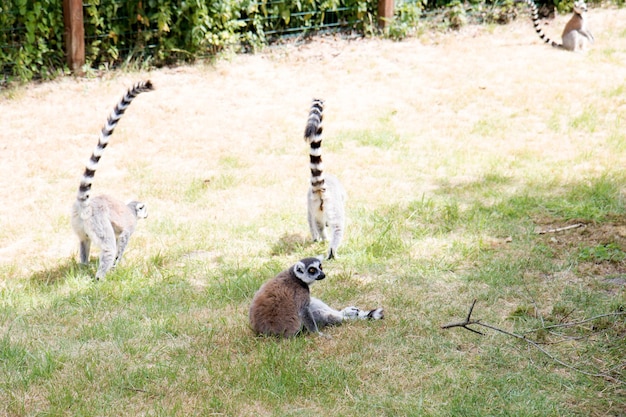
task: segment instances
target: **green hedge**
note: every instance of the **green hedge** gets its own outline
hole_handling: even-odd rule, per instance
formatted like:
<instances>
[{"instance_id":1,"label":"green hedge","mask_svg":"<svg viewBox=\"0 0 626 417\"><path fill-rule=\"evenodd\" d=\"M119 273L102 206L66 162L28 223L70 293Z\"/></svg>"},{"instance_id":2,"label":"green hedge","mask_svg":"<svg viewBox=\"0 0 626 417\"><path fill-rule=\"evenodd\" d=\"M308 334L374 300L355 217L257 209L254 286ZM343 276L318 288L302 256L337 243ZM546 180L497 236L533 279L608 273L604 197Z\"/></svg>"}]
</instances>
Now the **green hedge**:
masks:
<instances>
[{"instance_id":1,"label":"green hedge","mask_svg":"<svg viewBox=\"0 0 626 417\"><path fill-rule=\"evenodd\" d=\"M227 47L243 47L253 48L267 42L267 34L280 33L290 28L306 29L323 26L330 15L337 16L337 10L342 9L341 19L353 23L356 29L363 30L363 22L372 18L376 5L373 0L318 0L275 1L227 0L216 1L194 0L179 1L165 0L134 0L126 1L92 0L85 8L86 50L87 61L95 65L117 63L124 57L160 65L182 60L192 60L200 56L212 55Z\"/></svg>"},{"instance_id":2,"label":"green hedge","mask_svg":"<svg viewBox=\"0 0 626 417\"><path fill-rule=\"evenodd\" d=\"M13 78L21 80L29 80L33 78L50 78L66 69L63 37L64 27L62 5L62 0L1 0L0 5L0 62L2 66L0 76L0 85Z\"/></svg>"},{"instance_id":3,"label":"green hedge","mask_svg":"<svg viewBox=\"0 0 626 417\"><path fill-rule=\"evenodd\" d=\"M293 32L300 33L315 29L336 27L349 28L369 35L376 32L378 0L126 0L84 0L85 53L88 68L106 68L128 64L159 66L213 55L226 48L252 50L266 43L273 37ZM1 0L0 5L0 86L12 80L48 79L69 71L67 67L63 37L64 30L62 0ZM511 5L512 0L396 0L396 17L387 35L398 38L409 35L423 16L422 11L444 6L448 14L462 23L467 9L488 8L504 4ZM547 0L561 4L570 0Z\"/></svg>"},{"instance_id":4,"label":"green hedge","mask_svg":"<svg viewBox=\"0 0 626 417\"><path fill-rule=\"evenodd\" d=\"M105 68L133 62L158 66L210 56L228 47L253 49L267 42L269 37L295 30L299 32L327 26L351 27L362 32L375 23L377 0L280 0L253 1L249 0L222 0L216 1L196 0L85 0L83 4L85 35L85 51L87 66L91 68ZM12 79L26 81L36 78L47 79L68 71L63 40L64 25L61 0L3 0L0 9L0 50L1 74L0 85Z\"/></svg>"}]
</instances>

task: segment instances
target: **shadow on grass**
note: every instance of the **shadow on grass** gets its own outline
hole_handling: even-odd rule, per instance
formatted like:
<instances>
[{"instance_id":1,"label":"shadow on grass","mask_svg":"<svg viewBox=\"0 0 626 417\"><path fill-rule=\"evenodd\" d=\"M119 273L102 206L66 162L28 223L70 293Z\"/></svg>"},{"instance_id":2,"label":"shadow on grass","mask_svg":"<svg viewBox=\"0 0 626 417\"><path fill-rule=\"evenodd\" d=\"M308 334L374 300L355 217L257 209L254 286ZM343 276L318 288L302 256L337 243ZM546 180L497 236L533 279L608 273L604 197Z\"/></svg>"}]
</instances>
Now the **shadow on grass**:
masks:
<instances>
[{"instance_id":1,"label":"shadow on grass","mask_svg":"<svg viewBox=\"0 0 626 417\"><path fill-rule=\"evenodd\" d=\"M66 259L56 266L52 268L47 268L43 270L35 272L30 276L30 282L39 285L49 285L58 283L64 281L69 277L72 277L80 274L93 275L93 268L94 264L84 265L79 263L74 259Z\"/></svg>"},{"instance_id":2,"label":"shadow on grass","mask_svg":"<svg viewBox=\"0 0 626 417\"><path fill-rule=\"evenodd\" d=\"M289 255L300 251L313 245L315 243L310 239L297 233L290 234L286 233L279 238L277 242L273 244L270 250L270 255L272 256Z\"/></svg>"}]
</instances>

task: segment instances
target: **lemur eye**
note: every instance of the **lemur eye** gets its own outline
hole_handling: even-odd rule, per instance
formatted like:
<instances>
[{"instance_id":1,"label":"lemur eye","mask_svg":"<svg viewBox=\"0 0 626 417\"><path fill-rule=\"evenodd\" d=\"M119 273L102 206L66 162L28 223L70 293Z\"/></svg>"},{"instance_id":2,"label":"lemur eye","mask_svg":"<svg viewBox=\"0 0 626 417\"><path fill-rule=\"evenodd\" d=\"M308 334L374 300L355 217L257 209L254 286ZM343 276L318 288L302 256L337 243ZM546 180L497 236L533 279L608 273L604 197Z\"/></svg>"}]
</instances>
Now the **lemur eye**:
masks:
<instances>
[{"instance_id":1,"label":"lemur eye","mask_svg":"<svg viewBox=\"0 0 626 417\"><path fill-rule=\"evenodd\" d=\"M308 271L310 275L311 274L315 274L317 271L317 269L313 267L310 267Z\"/></svg>"}]
</instances>

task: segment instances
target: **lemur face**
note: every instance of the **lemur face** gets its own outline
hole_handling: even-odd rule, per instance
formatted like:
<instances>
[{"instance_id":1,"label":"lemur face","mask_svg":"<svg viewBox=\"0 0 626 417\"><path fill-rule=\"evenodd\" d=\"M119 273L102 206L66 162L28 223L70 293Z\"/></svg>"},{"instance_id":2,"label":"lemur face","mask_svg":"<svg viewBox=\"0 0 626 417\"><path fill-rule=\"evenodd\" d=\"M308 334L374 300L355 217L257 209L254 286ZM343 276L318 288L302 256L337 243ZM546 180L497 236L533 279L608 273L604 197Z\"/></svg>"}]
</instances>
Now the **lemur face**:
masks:
<instances>
[{"instance_id":1,"label":"lemur face","mask_svg":"<svg viewBox=\"0 0 626 417\"><path fill-rule=\"evenodd\" d=\"M293 271L296 277L305 283L309 285L317 280L321 280L325 278L325 275L322 269L321 261L317 258L305 258L296 263L293 268Z\"/></svg>"},{"instance_id":2,"label":"lemur face","mask_svg":"<svg viewBox=\"0 0 626 417\"><path fill-rule=\"evenodd\" d=\"M573 6L573 9L575 13L580 14L587 12L587 6L584 1L580 0L582 1L576 1Z\"/></svg>"},{"instance_id":3,"label":"lemur face","mask_svg":"<svg viewBox=\"0 0 626 417\"><path fill-rule=\"evenodd\" d=\"M147 207L145 203L140 202L136 201L131 201L128 205L128 206L138 219L144 219L148 217Z\"/></svg>"}]
</instances>

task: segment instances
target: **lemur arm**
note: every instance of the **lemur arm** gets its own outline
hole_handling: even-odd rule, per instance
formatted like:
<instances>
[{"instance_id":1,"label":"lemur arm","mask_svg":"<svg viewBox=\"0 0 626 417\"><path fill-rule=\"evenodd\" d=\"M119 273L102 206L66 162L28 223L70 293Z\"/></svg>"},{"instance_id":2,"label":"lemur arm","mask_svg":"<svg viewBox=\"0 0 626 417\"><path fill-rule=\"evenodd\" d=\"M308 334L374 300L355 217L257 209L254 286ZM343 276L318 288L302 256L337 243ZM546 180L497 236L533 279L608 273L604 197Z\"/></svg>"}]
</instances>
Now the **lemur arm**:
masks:
<instances>
[{"instance_id":1,"label":"lemur arm","mask_svg":"<svg viewBox=\"0 0 626 417\"><path fill-rule=\"evenodd\" d=\"M321 334L310 310L308 304L302 308L300 313L304 325L309 332L314 333Z\"/></svg>"},{"instance_id":2,"label":"lemur arm","mask_svg":"<svg viewBox=\"0 0 626 417\"><path fill-rule=\"evenodd\" d=\"M579 30L579 34L580 33L584 36L588 38L590 42L594 42L594 38L590 31L588 30Z\"/></svg>"}]
</instances>

